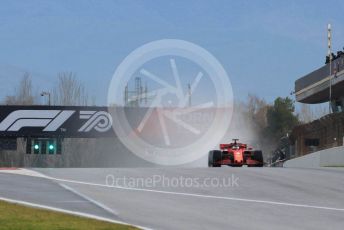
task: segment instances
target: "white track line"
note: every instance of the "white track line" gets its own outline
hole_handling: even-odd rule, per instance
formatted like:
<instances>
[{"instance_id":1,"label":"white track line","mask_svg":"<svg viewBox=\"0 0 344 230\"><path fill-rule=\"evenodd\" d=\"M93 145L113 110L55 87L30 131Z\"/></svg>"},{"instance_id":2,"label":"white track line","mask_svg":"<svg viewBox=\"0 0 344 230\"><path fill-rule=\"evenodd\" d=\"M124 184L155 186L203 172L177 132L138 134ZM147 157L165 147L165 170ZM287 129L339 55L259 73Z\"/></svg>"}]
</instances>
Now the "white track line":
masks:
<instances>
[{"instance_id":1,"label":"white track line","mask_svg":"<svg viewBox=\"0 0 344 230\"><path fill-rule=\"evenodd\" d=\"M81 197L91 203L92 203L97 206L114 215L116 216L120 215L118 214L120 213L110 208L103 204L98 202L91 198L83 194L68 186L64 184L59 183L60 186L69 191Z\"/></svg>"},{"instance_id":2,"label":"white track line","mask_svg":"<svg viewBox=\"0 0 344 230\"><path fill-rule=\"evenodd\" d=\"M285 206L296 207L316 209L336 211L343 211L344 213L344 208L339 208L320 206L301 204L282 202L271 201L263 200L248 199L232 197L216 196L199 194L189 193L177 192L158 190L147 189L137 188L133 188L117 186L113 186L109 185L93 183L79 181L62 179L50 177L46 179L49 179L64 182L78 184L94 186L100 187L113 188L125 190L138 191L157 193L164 194L177 195L203 198L218 199L236 201L267 204L272 205L280 205Z\"/></svg>"},{"instance_id":3,"label":"white track line","mask_svg":"<svg viewBox=\"0 0 344 230\"><path fill-rule=\"evenodd\" d=\"M19 175L29 176L38 177L47 178L47 176L41 173L35 171L22 168L19 168L15 170L0 170L0 173L12 174Z\"/></svg>"},{"instance_id":4,"label":"white track line","mask_svg":"<svg viewBox=\"0 0 344 230\"><path fill-rule=\"evenodd\" d=\"M304 204L300 204L281 202L269 201L263 200L247 199L231 197L216 196L197 194L189 193L175 192L159 190L144 189L136 188L132 188L116 186L112 186L100 184L91 183L71 180L67 180L55 178L50 178L53 180L61 181L78 184L88 185L102 187L121 189L125 190L140 191L156 193L167 194L178 195L196 197L205 198L218 199L227 200L238 201L256 203L260 203L274 205L279 205L295 207L311 208L315 209L319 209L337 211L344 211L344 208L338 208L319 206L308 205Z\"/></svg>"},{"instance_id":5,"label":"white track line","mask_svg":"<svg viewBox=\"0 0 344 230\"><path fill-rule=\"evenodd\" d=\"M294 203L280 202L264 200L249 199L232 197L216 196L199 194L189 193L177 192L158 190L138 188L134 188L117 186L113 186L104 184L100 184L80 181L63 179L46 176L44 178L56 181L69 183L85 185L101 187L109 188L113 188L132 191L138 191L156 193L174 195L176 195L194 197L214 199L228 200L235 201L255 203L284 206L305 208L325 210L335 211L339 211L344 212L344 208L338 208L322 206L309 205L305 204L298 204Z\"/></svg>"},{"instance_id":6,"label":"white track line","mask_svg":"<svg viewBox=\"0 0 344 230\"><path fill-rule=\"evenodd\" d=\"M149 230L149 228L144 227L130 224L125 222L118 221L111 219L98 216L90 214L79 212L62 209L49 206L36 204L34 203L17 200L0 197L0 200L3 201L10 203L22 205L31 207L36 208L44 209L62 213L64 213L76 216L94 219L101 221L109 222L111 223L124 225L128 226L132 226L145 230Z\"/></svg>"}]
</instances>

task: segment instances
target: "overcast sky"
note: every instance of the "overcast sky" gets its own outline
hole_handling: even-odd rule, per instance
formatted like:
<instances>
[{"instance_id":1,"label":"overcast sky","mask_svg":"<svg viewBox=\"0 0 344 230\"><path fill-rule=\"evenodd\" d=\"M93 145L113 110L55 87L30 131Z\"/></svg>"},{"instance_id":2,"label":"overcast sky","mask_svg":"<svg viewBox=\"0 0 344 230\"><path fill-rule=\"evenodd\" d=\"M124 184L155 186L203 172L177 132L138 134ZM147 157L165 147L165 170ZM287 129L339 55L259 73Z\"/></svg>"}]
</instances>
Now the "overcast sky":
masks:
<instances>
[{"instance_id":1,"label":"overcast sky","mask_svg":"<svg viewBox=\"0 0 344 230\"><path fill-rule=\"evenodd\" d=\"M53 1L37 0L1 0L0 5L0 99L11 93L24 72L31 72L35 85L35 90L49 90L56 82L57 72L73 71L85 84L91 96L95 96L98 105L105 105L109 83L116 68L131 51L148 42L168 38L182 39L199 45L211 52L221 63L229 74L234 91L234 98L243 100L249 92L271 101L279 96L287 96L292 90L296 79L322 66L327 52L326 28L329 21L333 26L333 44L335 51L344 47L344 1L326 1L276 0L204 1L197 0L151 1L146 0L136 1L60 0Z\"/></svg>"}]
</instances>

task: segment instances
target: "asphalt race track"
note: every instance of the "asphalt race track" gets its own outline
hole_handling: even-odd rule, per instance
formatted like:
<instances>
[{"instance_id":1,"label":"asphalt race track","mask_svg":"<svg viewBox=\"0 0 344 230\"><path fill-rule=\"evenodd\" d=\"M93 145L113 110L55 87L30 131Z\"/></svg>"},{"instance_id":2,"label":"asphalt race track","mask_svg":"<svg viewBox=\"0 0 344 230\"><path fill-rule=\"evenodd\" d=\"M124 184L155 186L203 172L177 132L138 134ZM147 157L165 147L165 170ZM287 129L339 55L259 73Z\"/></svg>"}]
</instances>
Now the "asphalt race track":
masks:
<instances>
[{"instance_id":1,"label":"asphalt race track","mask_svg":"<svg viewBox=\"0 0 344 230\"><path fill-rule=\"evenodd\" d=\"M343 229L344 223L344 169L340 168L302 169L280 168L237 168L224 167L220 168L185 168L87 169L32 169L48 177L41 177L35 172L31 176L11 174L0 172L0 197L30 202L68 210L82 212L149 228L156 229Z\"/></svg>"}]
</instances>

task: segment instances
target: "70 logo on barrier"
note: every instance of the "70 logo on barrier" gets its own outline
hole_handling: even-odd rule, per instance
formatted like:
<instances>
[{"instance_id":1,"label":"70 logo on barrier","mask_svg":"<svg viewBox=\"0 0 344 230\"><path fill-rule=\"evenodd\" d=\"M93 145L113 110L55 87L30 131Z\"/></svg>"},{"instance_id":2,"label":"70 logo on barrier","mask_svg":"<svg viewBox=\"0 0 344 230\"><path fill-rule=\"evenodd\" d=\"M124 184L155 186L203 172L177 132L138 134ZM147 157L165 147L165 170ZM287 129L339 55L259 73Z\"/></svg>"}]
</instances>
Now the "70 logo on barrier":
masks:
<instances>
[{"instance_id":1,"label":"70 logo on barrier","mask_svg":"<svg viewBox=\"0 0 344 230\"><path fill-rule=\"evenodd\" d=\"M105 132L109 130L112 126L112 118L110 114L106 112L102 111L97 112L95 111L80 111L80 119L88 119L86 123L79 129L79 132L88 132L93 129L94 129L99 132Z\"/></svg>"}]
</instances>

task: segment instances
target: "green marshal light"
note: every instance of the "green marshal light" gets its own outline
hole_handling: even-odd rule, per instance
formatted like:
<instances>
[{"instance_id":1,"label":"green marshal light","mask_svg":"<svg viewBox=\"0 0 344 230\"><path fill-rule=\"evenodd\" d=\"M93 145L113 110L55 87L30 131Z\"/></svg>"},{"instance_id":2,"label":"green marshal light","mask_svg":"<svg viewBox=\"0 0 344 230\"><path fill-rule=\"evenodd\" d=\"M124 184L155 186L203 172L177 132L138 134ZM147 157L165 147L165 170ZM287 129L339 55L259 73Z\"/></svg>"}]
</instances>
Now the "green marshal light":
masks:
<instances>
[{"instance_id":1,"label":"green marshal light","mask_svg":"<svg viewBox=\"0 0 344 230\"><path fill-rule=\"evenodd\" d=\"M33 153L34 154L44 154L42 155L48 154L52 155L57 154L61 154L61 140L57 138L33 138L29 138L29 139L27 142L27 153L29 154Z\"/></svg>"}]
</instances>

